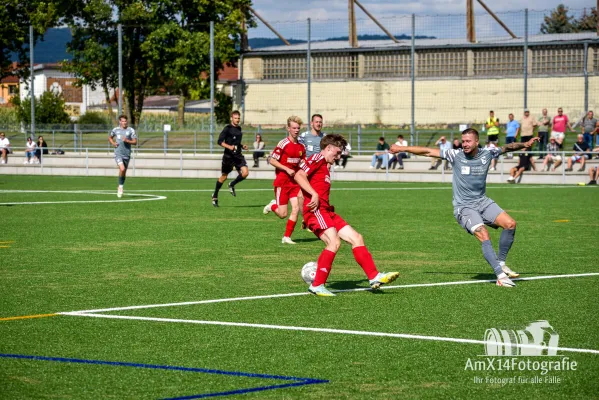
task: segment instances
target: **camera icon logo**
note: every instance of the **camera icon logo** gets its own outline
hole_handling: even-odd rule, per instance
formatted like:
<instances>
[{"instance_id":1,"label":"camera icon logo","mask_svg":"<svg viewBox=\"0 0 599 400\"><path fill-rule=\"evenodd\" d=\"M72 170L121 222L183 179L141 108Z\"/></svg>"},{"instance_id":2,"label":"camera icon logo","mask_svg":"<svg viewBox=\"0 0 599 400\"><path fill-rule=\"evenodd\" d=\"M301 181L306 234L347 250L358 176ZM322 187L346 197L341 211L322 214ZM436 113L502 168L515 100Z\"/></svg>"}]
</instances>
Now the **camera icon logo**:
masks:
<instances>
[{"instance_id":1,"label":"camera icon logo","mask_svg":"<svg viewBox=\"0 0 599 400\"><path fill-rule=\"evenodd\" d=\"M499 329L495 328L487 329L484 335L485 347L486 356L556 356L559 339L559 335L549 323L547 320L540 320L531 323L523 330L515 330Z\"/></svg>"}]
</instances>

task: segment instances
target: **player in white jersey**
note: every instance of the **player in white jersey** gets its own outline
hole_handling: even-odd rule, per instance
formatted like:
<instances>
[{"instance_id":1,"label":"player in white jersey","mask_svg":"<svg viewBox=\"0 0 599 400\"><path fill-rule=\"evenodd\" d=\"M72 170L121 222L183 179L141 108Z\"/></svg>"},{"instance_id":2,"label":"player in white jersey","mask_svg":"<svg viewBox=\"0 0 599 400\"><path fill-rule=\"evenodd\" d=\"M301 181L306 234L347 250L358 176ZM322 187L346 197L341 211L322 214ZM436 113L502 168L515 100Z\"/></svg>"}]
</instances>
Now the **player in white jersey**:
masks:
<instances>
[{"instance_id":1,"label":"player in white jersey","mask_svg":"<svg viewBox=\"0 0 599 400\"><path fill-rule=\"evenodd\" d=\"M481 242L483 255L496 274L498 286L511 287L516 286L511 279L520 275L512 270L504 263L514 240L516 225L516 221L505 212L492 200L486 196L486 180L491 160L505 153L531 147L540 138L536 137L525 143L511 143L499 148L485 148L479 147L479 133L474 129L470 128L462 131L462 149L450 149L444 150L415 146L402 146L392 145L390 153L408 152L413 154L439 158L447 160L453 166L453 196L454 216L459 224L469 233L473 235ZM495 253L486 226L503 228L499 243L499 253Z\"/></svg>"}]
</instances>

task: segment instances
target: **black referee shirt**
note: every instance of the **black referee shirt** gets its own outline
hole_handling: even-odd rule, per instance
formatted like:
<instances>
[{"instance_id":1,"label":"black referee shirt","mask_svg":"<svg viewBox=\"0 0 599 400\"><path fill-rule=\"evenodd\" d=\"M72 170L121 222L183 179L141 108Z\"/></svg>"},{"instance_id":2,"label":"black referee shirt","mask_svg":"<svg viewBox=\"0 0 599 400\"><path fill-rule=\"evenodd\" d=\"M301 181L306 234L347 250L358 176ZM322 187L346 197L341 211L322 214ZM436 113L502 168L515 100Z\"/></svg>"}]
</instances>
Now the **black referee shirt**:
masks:
<instances>
[{"instance_id":1,"label":"black referee shirt","mask_svg":"<svg viewBox=\"0 0 599 400\"><path fill-rule=\"evenodd\" d=\"M224 150L224 155L232 155L241 154L242 131L240 126L236 127L230 124L225 126L223 130L220 134L218 139L218 143L220 146L223 142L229 145L236 146L237 150L233 151L226 148Z\"/></svg>"}]
</instances>

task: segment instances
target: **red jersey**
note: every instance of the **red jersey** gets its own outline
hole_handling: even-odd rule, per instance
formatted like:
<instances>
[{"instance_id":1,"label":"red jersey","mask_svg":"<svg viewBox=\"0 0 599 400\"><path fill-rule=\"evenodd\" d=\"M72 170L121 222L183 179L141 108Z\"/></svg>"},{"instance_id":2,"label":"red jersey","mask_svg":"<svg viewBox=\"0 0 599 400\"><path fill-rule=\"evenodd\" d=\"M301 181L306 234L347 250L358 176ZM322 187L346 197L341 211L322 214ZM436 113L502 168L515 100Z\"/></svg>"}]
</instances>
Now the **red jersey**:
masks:
<instances>
[{"instance_id":1,"label":"red jersey","mask_svg":"<svg viewBox=\"0 0 599 400\"><path fill-rule=\"evenodd\" d=\"M329 165L320 153L315 153L306 160L300 163L300 168L307 174L309 183L319 196L319 209L330 211L329 197L331 184ZM310 211L307 205L311 200L310 194L304 191L303 191L305 199L304 202L304 213Z\"/></svg>"},{"instance_id":2,"label":"red jersey","mask_svg":"<svg viewBox=\"0 0 599 400\"><path fill-rule=\"evenodd\" d=\"M283 165L296 171L298 171L300 162L305 159L305 148L303 144L299 143L294 143L288 138L281 140L273 151L271 157L273 158ZM272 186L281 187L291 183L296 185L295 180L288 175L284 170L276 168L276 177Z\"/></svg>"}]
</instances>

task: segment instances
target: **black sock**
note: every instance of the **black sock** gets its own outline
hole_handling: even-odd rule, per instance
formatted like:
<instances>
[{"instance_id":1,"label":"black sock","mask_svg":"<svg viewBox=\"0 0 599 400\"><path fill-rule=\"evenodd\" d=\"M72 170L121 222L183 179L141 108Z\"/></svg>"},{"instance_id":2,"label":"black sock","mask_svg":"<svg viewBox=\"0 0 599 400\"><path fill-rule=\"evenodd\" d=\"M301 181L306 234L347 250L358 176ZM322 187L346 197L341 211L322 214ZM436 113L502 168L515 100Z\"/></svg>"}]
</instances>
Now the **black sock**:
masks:
<instances>
[{"instance_id":1,"label":"black sock","mask_svg":"<svg viewBox=\"0 0 599 400\"><path fill-rule=\"evenodd\" d=\"M219 181L217 180L214 193L212 194L213 198L218 198L218 193L221 188L223 184Z\"/></svg>"},{"instance_id":2,"label":"black sock","mask_svg":"<svg viewBox=\"0 0 599 400\"><path fill-rule=\"evenodd\" d=\"M237 176L233 182L231 182L230 186L234 186L238 183L244 180L245 179L241 174Z\"/></svg>"}]
</instances>

